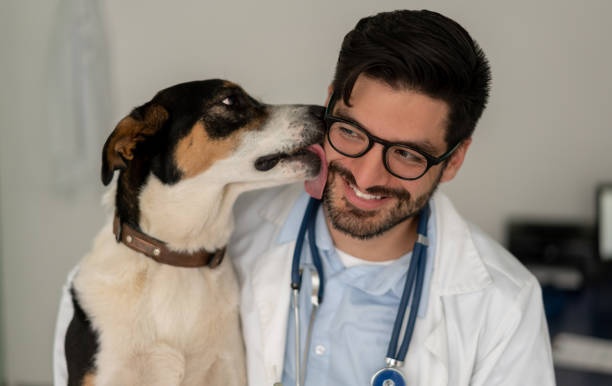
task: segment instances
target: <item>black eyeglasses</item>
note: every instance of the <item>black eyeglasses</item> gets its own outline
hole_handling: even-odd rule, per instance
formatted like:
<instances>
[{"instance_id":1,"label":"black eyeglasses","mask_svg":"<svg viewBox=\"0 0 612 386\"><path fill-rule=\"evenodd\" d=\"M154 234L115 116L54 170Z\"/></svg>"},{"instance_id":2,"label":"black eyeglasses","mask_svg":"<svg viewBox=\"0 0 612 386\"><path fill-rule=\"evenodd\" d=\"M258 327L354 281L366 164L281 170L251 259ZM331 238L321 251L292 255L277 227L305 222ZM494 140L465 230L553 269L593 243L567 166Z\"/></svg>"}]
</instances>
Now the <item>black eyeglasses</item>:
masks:
<instances>
[{"instance_id":1,"label":"black eyeglasses","mask_svg":"<svg viewBox=\"0 0 612 386\"><path fill-rule=\"evenodd\" d=\"M358 124L332 115L333 108L336 101L333 93L326 109L324 119L327 126L327 135L329 143L336 151L345 156L353 158L361 157L371 149L375 142L383 145L383 163L387 171L396 177L406 180L415 180L420 178L432 167L446 160L459 146L461 141L456 144L448 151L439 157L435 157L411 146L389 142L372 135Z\"/></svg>"}]
</instances>

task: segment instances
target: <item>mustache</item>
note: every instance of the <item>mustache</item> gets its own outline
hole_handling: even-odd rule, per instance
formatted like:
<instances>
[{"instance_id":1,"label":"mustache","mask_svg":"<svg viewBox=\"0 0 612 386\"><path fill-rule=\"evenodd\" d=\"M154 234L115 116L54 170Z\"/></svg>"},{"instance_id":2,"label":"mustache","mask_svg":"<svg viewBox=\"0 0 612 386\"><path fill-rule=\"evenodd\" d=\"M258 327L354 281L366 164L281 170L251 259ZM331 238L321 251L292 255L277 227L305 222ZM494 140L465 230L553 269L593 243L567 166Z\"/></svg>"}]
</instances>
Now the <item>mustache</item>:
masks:
<instances>
[{"instance_id":1,"label":"mustache","mask_svg":"<svg viewBox=\"0 0 612 386\"><path fill-rule=\"evenodd\" d=\"M406 200L408 201L412 198L409 192L403 189L399 189L391 188L383 186L373 186L367 188L365 192L372 195L382 196L386 196L395 197L401 200ZM356 180L352 173L347 169L340 165L338 161L331 161L328 167L330 175L334 173L339 175L349 182L351 184L357 186Z\"/></svg>"}]
</instances>

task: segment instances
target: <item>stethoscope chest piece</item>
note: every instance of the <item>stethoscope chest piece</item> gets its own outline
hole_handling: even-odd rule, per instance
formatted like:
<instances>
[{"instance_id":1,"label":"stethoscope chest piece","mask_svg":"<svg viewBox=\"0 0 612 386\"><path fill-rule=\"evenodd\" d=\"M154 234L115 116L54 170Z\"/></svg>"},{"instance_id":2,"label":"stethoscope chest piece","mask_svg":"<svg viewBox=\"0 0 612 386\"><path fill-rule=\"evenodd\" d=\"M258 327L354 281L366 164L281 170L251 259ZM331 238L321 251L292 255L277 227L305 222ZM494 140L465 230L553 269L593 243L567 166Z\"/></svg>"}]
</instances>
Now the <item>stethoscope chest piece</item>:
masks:
<instances>
[{"instance_id":1,"label":"stethoscope chest piece","mask_svg":"<svg viewBox=\"0 0 612 386\"><path fill-rule=\"evenodd\" d=\"M371 381L371 386L406 386L406 384L404 376L400 370L396 368L392 367L387 367L378 371L372 376Z\"/></svg>"}]
</instances>

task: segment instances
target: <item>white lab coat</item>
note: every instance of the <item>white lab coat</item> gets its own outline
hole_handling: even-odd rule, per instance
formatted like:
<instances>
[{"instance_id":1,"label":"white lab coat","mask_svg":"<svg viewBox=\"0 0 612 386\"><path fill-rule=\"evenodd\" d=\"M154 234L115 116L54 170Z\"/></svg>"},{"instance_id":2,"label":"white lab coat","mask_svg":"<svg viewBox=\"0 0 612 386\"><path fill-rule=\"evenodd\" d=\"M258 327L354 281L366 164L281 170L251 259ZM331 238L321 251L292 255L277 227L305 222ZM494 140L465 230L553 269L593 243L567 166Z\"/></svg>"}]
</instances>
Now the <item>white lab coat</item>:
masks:
<instances>
[{"instance_id":1,"label":"white lab coat","mask_svg":"<svg viewBox=\"0 0 612 386\"><path fill-rule=\"evenodd\" d=\"M428 386L502 386L546 386L555 385L549 337L543 310L540 288L535 278L511 255L494 241L463 220L446 197L438 192L434 197L434 211L437 227L434 265L426 315L417 321L403 370L409 385ZM290 300L290 271L294 242L276 243L279 232L302 189L301 185L290 186L245 194L236 205L236 229L227 251L237 270L241 289L241 319L246 348L249 386L271 386L281 380ZM54 371L56 386L66 384L62 345L65 330L73 314L68 295L65 291L58 319Z\"/></svg>"},{"instance_id":2,"label":"white lab coat","mask_svg":"<svg viewBox=\"0 0 612 386\"><path fill-rule=\"evenodd\" d=\"M443 193L434 195L434 213L437 226L434 265L426 316L417 321L403 370L408 385L429 386L502 386L547 386L555 384L549 336L538 282L515 258L497 243L463 220ZM235 263L241 287L241 313L243 332L247 350L248 377L250 386L270 386L281 380L290 300L290 272L295 241L279 245L276 241L279 232L302 189L299 185L246 194L236 205L237 220L235 232L227 252Z\"/></svg>"}]
</instances>

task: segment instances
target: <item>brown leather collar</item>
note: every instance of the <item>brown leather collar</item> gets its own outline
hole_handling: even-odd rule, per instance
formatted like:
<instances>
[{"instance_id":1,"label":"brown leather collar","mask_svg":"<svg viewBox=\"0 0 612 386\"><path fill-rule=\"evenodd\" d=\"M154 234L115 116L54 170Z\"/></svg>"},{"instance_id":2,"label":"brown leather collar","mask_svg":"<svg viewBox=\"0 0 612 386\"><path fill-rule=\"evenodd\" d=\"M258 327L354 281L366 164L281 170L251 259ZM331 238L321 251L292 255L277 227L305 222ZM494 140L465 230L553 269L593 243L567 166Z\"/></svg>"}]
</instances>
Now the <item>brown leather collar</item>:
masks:
<instances>
[{"instance_id":1,"label":"brown leather collar","mask_svg":"<svg viewBox=\"0 0 612 386\"><path fill-rule=\"evenodd\" d=\"M217 267L221 262L225 252L225 248L212 253L202 250L192 253L183 253L169 250L165 243L147 235L122 222L117 215L115 215L113 225L113 232L116 236L117 242L121 242L132 249L142 253L160 263L181 267L196 267L209 266L211 269Z\"/></svg>"}]
</instances>

